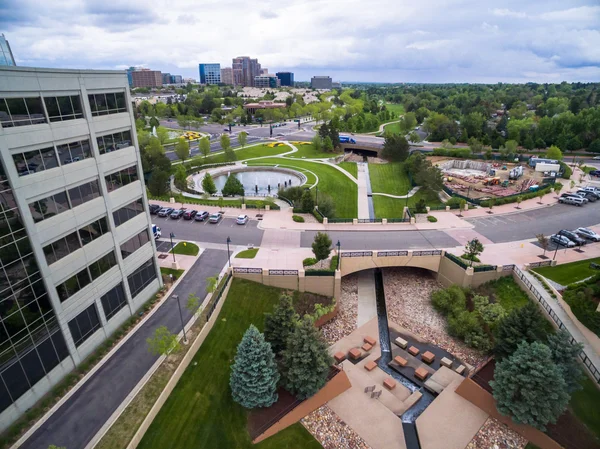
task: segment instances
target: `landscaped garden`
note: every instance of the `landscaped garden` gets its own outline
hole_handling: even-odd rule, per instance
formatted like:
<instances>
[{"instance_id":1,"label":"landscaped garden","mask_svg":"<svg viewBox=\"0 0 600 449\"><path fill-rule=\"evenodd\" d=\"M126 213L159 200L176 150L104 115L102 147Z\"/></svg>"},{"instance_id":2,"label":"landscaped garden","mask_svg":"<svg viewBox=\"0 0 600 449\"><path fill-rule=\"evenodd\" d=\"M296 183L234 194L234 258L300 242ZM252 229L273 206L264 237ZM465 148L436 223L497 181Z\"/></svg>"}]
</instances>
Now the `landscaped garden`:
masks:
<instances>
[{"instance_id":1,"label":"landscaped garden","mask_svg":"<svg viewBox=\"0 0 600 449\"><path fill-rule=\"evenodd\" d=\"M251 249L244 250L235 255L235 258L252 259L255 257L258 252L259 248L249 248Z\"/></svg>"},{"instance_id":2,"label":"landscaped garden","mask_svg":"<svg viewBox=\"0 0 600 449\"><path fill-rule=\"evenodd\" d=\"M580 281L598 274L599 271L590 267L590 263L600 264L600 258L593 258L557 265L554 267L542 267L534 268L533 271L555 282L564 286Z\"/></svg>"},{"instance_id":3,"label":"landscaped garden","mask_svg":"<svg viewBox=\"0 0 600 449\"><path fill-rule=\"evenodd\" d=\"M372 195L376 218L402 218L403 208L408 204L408 206L411 210L416 208L419 201L423 200L423 207L426 205L432 207L442 206L443 204L435 192L418 191L412 196L408 198L408 202L405 198L395 198L378 195Z\"/></svg>"},{"instance_id":4,"label":"landscaped garden","mask_svg":"<svg viewBox=\"0 0 600 449\"><path fill-rule=\"evenodd\" d=\"M239 149L235 149L236 160L240 161L258 157L269 156L276 156L288 152L292 150L289 146L285 145L270 147L266 144L258 144L260 145L249 146ZM200 165L222 163L229 162L225 152L218 152L209 154L207 157L199 156L194 157L190 164L194 165Z\"/></svg>"},{"instance_id":5,"label":"landscaped garden","mask_svg":"<svg viewBox=\"0 0 600 449\"><path fill-rule=\"evenodd\" d=\"M406 195L412 187L408 176L405 171L403 163L389 163L385 164L369 164L368 166L372 191L374 193L385 193L395 195Z\"/></svg>"},{"instance_id":6,"label":"landscaped garden","mask_svg":"<svg viewBox=\"0 0 600 449\"><path fill-rule=\"evenodd\" d=\"M199 247L195 244L188 242L179 242L173 249L168 252L172 253L182 255L196 256L199 251Z\"/></svg>"},{"instance_id":7,"label":"landscaped garden","mask_svg":"<svg viewBox=\"0 0 600 449\"><path fill-rule=\"evenodd\" d=\"M353 178L358 178L358 166L356 162L341 162L337 165L342 168L355 177Z\"/></svg>"},{"instance_id":8,"label":"landscaped garden","mask_svg":"<svg viewBox=\"0 0 600 449\"><path fill-rule=\"evenodd\" d=\"M298 144L292 142L292 144L299 150L284 157L287 157L297 159L326 159L331 158L337 156L342 153L336 153L328 152L321 150L316 150L313 144L309 143ZM292 148L287 147L289 152Z\"/></svg>"}]
</instances>

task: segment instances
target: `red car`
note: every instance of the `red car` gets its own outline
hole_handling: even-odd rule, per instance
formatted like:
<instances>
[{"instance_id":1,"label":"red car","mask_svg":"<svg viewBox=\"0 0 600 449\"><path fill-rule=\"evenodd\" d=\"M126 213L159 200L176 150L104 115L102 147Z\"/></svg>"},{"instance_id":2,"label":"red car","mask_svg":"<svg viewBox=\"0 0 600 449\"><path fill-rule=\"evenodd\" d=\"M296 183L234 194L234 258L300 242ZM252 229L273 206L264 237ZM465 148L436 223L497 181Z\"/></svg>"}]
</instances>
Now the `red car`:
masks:
<instances>
[{"instance_id":1,"label":"red car","mask_svg":"<svg viewBox=\"0 0 600 449\"><path fill-rule=\"evenodd\" d=\"M194 218L198 211L196 210L190 209L192 210L186 210L183 215L183 218L186 220L191 220Z\"/></svg>"}]
</instances>

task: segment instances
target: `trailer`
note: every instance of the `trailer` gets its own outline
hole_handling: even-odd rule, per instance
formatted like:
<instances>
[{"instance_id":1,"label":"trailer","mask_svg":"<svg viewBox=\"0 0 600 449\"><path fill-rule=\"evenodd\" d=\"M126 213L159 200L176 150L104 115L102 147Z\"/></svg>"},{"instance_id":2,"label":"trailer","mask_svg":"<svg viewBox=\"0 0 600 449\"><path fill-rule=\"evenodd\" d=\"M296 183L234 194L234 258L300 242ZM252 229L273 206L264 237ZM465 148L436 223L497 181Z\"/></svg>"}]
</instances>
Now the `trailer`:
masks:
<instances>
[{"instance_id":1,"label":"trailer","mask_svg":"<svg viewBox=\"0 0 600 449\"><path fill-rule=\"evenodd\" d=\"M352 138L348 136L339 136L339 139L340 143L349 143L354 144L356 143L355 139Z\"/></svg>"},{"instance_id":2,"label":"trailer","mask_svg":"<svg viewBox=\"0 0 600 449\"><path fill-rule=\"evenodd\" d=\"M509 179L514 180L518 179L523 175L524 171L522 166L518 166L509 171Z\"/></svg>"}]
</instances>

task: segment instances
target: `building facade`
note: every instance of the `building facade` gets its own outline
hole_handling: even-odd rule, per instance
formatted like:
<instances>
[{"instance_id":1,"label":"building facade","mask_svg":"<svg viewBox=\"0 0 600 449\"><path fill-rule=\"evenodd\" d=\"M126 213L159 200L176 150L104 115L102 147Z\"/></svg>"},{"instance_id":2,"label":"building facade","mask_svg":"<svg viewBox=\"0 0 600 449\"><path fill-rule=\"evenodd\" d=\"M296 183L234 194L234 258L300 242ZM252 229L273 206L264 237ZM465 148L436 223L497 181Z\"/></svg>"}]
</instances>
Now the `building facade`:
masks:
<instances>
[{"instance_id":1,"label":"building facade","mask_svg":"<svg viewBox=\"0 0 600 449\"><path fill-rule=\"evenodd\" d=\"M269 74L262 74L264 75L254 76L254 87L261 88L275 88L280 87L279 79L275 75Z\"/></svg>"},{"instance_id":2,"label":"building facade","mask_svg":"<svg viewBox=\"0 0 600 449\"><path fill-rule=\"evenodd\" d=\"M257 59L253 59L246 56L240 56L232 60L232 67L234 84L244 87L254 87L254 77L261 75L261 66Z\"/></svg>"},{"instance_id":3,"label":"building facade","mask_svg":"<svg viewBox=\"0 0 600 449\"><path fill-rule=\"evenodd\" d=\"M0 66L16 66L16 65L9 43L5 38L4 34L0 34Z\"/></svg>"},{"instance_id":4,"label":"building facade","mask_svg":"<svg viewBox=\"0 0 600 449\"><path fill-rule=\"evenodd\" d=\"M206 84L210 85L215 84L221 84L221 71L220 64L216 63L211 63L209 64L199 64L200 84Z\"/></svg>"},{"instance_id":5,"label":"building facade","mask_svg":"<svg viewBox=\"0 0 600 449\"><path fill-rule=\"evenodd\" d=\"M223 84L230 85L234 85L233 73L233 69L229 67L225 68L221 68L220 72L221 76L221 81Z\"/></svg>"},{"instance_id":6,"label":"building facade","mask_svg":"<svg viewBox=\"0 0 600 449\"><path fill-rule=\"evenodd\" d=\"M124 72L44 69L11 67L0 69L0 431L6 428L60 381L156 293L161 284L145 191L142 168L127 78Z\"/></svg>"},{"instance_id":7,"label":"building facade","mask_svg":"<svg viewBox=\"0 0 600 449\"><path fill-rule=\"evenodd\" d=\"M280 86L289 86L293 87L294 85L294 74L291 72L277 72L276 75L277 77L280 81Z\"/></svg>"},{"instance_id":8,"label":"building facade","mask_svg":"<svg viewBox=\"0 0 600 449\"><path fill-rule=\"evenodd\" d=\"M142 69L131 72L132 78L133 88L143 87L144 88L162 87L163 82L162 73L158 71L146 69Z\"/></svg>"},{"instance_id":9,"label":"building facade","mask_svg":"<svg viewBox=\"0 0 600 449\"><path fill-rule=\"evenodd\" d=\"M328 76L315 76L311 78L311 88L316 89L331 89L332 87L332 78Z\"/></svg>"}]
</instances>

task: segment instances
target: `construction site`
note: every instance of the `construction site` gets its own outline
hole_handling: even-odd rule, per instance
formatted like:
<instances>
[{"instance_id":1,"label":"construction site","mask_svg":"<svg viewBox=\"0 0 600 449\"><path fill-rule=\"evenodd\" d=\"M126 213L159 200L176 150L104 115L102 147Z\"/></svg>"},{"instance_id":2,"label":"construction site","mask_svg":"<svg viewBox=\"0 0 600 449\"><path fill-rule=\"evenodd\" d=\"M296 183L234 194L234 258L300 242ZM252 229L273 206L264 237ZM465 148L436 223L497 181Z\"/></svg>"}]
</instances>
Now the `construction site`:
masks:
<instances>
[{"instance_id":1,"label":"construction site","mask_svg":"<svg viewBox=\"0 0 600 449\"><path fill-rule=\"evenodd\" d=\"M463 160L445 158L441 158L436 161L432 161L442 172L446 186L456 192L468 197L483 200L493 198L499 198L526 192L537 191L545 176L551 174L538 171L523 162L519 163L496 162Z\"/></svg>"}]
</instances>

